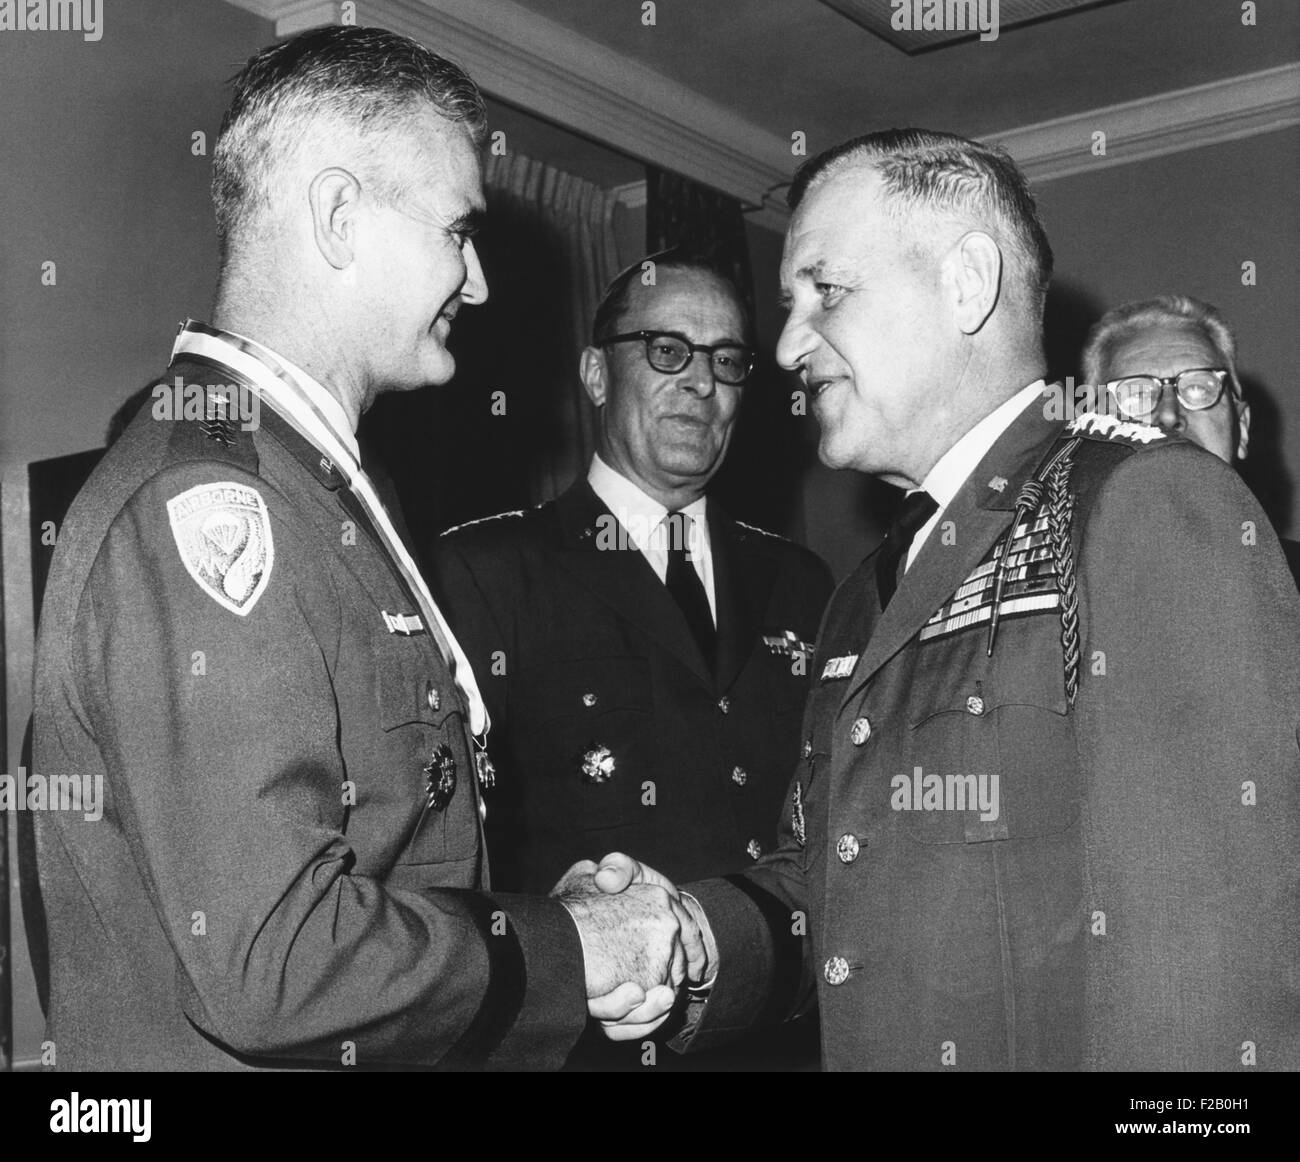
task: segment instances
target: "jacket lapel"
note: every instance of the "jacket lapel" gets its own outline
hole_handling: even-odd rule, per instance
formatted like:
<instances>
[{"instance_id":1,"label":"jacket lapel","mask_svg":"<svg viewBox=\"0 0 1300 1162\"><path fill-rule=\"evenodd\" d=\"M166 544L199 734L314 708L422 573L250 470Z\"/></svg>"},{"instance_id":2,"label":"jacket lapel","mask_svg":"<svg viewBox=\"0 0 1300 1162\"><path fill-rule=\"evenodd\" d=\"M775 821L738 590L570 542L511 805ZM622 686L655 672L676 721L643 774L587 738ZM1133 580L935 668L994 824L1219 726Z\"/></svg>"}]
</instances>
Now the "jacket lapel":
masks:
<instances>
[{"instance_id":1,"label":"jacket lapel","mask_svg":"<svg viewBox=\"0 0 1300 1162\"><path fill-rule=\"evenodd\" d=\"M717 611L717 681L720 692L729 689L750 656L763 629L763 620L775 578L775 561L767 554L747 552L746 543L750 535L719 508L711 500L707 507Z\"/></svg>"},{"instance_id":2,"label":"jacket lapel","mask_svg":"<svg viewBox=\"0 0 1300 1162\"><path fill-rule=\"evenodd\" d=\"M577 581L683 663L712 690L714 680L679 608L642 553L638 551L583 477L556 500L562 550L558 559Z\"/></svg>"},{"instance_id":3,"label":"jacket lapel","mask_svg":"<svg viewBox=\"0 0 1300 1162\"><path fill-rule=\"evenodd\" d=\"M1061 430L1061 421L1044 418L1044 409L1034 404L1021 413L975 468L941 518L906 573L887 609L881 614L873 570L866 570L872 591L869 603L873 618L868 641L848 685L841 705L849 701L878 671L914 637L939 606L951 596L1007 528L1020 488L1039 466ZM948 521L953 523L954 543L944 544L943 530Z\"/></svg>"}]
</instances>

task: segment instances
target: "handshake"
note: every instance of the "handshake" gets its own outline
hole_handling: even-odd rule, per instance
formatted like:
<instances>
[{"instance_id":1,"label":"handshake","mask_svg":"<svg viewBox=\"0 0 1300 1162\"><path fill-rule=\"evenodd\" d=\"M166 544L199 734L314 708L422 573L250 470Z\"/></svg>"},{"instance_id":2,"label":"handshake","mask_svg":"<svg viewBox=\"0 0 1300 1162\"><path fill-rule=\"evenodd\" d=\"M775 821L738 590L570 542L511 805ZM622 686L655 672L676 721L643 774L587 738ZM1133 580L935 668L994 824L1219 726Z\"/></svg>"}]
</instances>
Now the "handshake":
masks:
<instances>
[{"instance_id":1,"label":"handshake","mask_svg":"<svg viewBox=\"0 0 1300 1162\"><path fill-rule=\"evenodd\" d=\"M612 853L597 864L587 860L572 866L550 892L568 909L578 928L583 946L589 1015L600 1022L607 1037L616 1041L639 1039L654 1031L666 1019L684 982L702 983L716 972L717 955L709 926L698 903L655 870L621 853Z\"/></svg>"}]
</instances>

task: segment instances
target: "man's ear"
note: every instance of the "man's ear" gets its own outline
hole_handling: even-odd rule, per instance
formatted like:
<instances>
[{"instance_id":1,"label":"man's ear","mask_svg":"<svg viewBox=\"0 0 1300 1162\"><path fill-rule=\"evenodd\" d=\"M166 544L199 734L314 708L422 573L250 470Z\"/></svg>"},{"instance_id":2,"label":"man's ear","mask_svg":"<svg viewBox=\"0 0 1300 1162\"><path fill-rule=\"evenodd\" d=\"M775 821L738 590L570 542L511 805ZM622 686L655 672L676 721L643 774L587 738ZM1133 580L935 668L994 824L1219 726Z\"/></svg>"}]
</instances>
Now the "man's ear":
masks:
<instances>
[{"instance_id":1,"label":"man's ear","mask_svg":"<svg viewBox=\"0 0 1300 1162\"><path fill-rule=\"evenodd\" d=\"M588 345L582 352L580 360L580 376L585 390L593 405L599 408L607 402L609 386L609 372L606 355L603 349Z\"/></svg>"},{"instance_id":2,"label":"man's ear","mask_svg":"<svg viewBox=\"0 0 1300 1162\"><path fill-rule=\"evenodd\" d=\"M314 177L309 188L309 203L313 220L314 238L319 251L328 263L336 269L343 269L355 259L357 219L361 191L360 182L348 171L338 167L324 169Z\"/></svg>"},{"instance_id":3,"label":"man's ear","mask_svg":"<svg viewBox=\"0 0 1300 1162\"><path fill-rule=\"evenodd\" d=\"M944 259L945 282L950 286L955 322L965 335L974 335L984 326L998 301L1003 270L1002 254L996 242L983 231L971 231L964 235L953 246Z\"/></svg>"},{"instance_id":4,"label":"man's ear","mask_svg":"<svg viewBox=\"0 0 1300 1162\"><path fill-rule=\"evenodd\" d=\"M1238 440L1236 455L1237 460L1244 460L1248 452L1251 416L1250 404L1240 399L1237 403L1237 418Z\"/></svg>"}]
</instances>

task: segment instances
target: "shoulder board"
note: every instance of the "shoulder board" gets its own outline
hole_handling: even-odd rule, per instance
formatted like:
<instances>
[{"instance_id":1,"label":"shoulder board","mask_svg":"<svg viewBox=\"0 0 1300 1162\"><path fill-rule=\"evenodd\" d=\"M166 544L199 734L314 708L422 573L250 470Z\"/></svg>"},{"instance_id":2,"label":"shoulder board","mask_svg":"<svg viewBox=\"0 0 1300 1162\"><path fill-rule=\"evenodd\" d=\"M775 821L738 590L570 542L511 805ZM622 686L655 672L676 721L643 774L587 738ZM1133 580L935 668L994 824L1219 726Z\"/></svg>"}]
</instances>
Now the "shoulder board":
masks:
<instances>
[{"instance_id":1,"label":"shoulder board","mask_svg":"<svg viewBox=\"0 0 1300 1162\"><path fill-rule=\"evenodd\" d=\"M793 544L789 539L781 535L754 525L738 520L733 520L736 526L749 532L756 533L779 542Z\"/></svg>"},{"instance_id":2,"label":"shoulder board","mask_svg":"<svg viewBox=\"0 0 1300 1162\"><path fill-rule=\"evenodd\" d=\"M1167 439L1165 433L1155 426L1120 420L1113 416L1095 412L1088 412L1080 415L1065 427L1067 435L1146 446L1152 443Z\"/></svg>"},{"instance_id":3,"label":"shoulder board","mask_svg":"<svg viewBox=\"0 0 1300 1162\"><path fill-rule=\"evenodd\" d=\"M490 522L506 520L523 517L527 510L511 510L465 522L447 529L440 536L445 537L469 529L484 525Z\"/></svg>"}]
</instances>

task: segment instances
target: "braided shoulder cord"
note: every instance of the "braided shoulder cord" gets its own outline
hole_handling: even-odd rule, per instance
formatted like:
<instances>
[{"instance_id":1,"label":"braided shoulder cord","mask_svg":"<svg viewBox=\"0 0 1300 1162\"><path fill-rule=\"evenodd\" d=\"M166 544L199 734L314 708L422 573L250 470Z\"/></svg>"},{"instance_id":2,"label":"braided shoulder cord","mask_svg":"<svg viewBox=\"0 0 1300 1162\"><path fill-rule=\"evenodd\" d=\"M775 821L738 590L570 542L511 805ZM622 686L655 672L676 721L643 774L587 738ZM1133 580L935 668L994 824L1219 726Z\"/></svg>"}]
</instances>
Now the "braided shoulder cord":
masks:
<instances>
[{"instance_id":1,"label":"braided shoulder cord","mask_svg":"<svg viewBox=\"0 0 1300 1162\"><path fill-rule=\"evenodd\" d=\"M1065 689L1068 705L1073 705L1078 691L1080 652L1077 585L1071 531L1075 498L1069 486L1074 454L1079 442L1077 436L1064 450L1051 467L1047 480L1047 511L1052 552L1055 561L1057 586L1061 597L1060 615Z\"/></svg>"},{"instance_id":2,"label":"braided shoulder cord","mask_svg":"<svg viewBox=\"0 0 1300 1162\"><path fill-rule=\"evenodd\" d=\"M1032 478L1025 481L1016 499L1015 507L1010 525L1002 540L1000 553L994 576L986 653L990 658L993 654L1000 617L1000 608L1007 579L1009 553L1016 529L1022 521L1028 519L1041 503L1044 490L1043 480Z\"/></svg>"}]
</instances>

